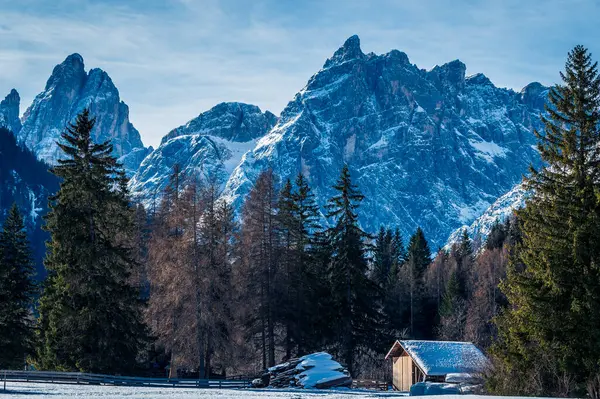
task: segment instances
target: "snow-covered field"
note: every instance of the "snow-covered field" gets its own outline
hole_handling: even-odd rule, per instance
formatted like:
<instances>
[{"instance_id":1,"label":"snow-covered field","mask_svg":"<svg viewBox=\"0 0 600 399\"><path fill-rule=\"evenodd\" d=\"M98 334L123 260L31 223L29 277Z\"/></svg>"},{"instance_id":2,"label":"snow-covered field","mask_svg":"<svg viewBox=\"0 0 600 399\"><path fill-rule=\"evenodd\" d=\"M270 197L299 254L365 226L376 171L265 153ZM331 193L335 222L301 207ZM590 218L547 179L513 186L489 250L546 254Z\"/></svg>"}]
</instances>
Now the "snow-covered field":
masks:
<instances>
[{"instance_id":1,"label":"snow-covered field","mask_svg":"<svg viewBox=\"0 0 600 399\"><path fill-rule=\"evenodd\" d=\"M407 395L396 392L343 391L337 390L324 391L310 390L245 390L170 388L99 386L81 385L25 383L8 382L6 394L2 389L2 382L0 382L0 397L37 399L48 398L101 398L106 399L110 398L169 399L185 399L189 398L210 399L315 399L323 398L330 399L394 398L401 397ZM447 395L444 399L453 399ZM459 399L466 399L464 396Z\"/></svg>"},{"instance_id":2,"label":"snow-covered field","mask_svg":"<svg viewBox=\"0 0 600 399\"><path fill-rule=\"evenodd\" d=\"M0 398L25 398L32 399L51 398L55 399L64 398L101 398L105 399L114 398L159 399L186 399L191 398L210 399L344 399L383 398L400 398L408 394L397 392L383 392L359 390L336 390L262 389L235 390L172 388L124 387L56 384L24 383L7 382L7 392L2 391L2 382L0 382ZM531 399L533 398L471 395L424 396L423 399Z\"/></svg>"}]
</instances>

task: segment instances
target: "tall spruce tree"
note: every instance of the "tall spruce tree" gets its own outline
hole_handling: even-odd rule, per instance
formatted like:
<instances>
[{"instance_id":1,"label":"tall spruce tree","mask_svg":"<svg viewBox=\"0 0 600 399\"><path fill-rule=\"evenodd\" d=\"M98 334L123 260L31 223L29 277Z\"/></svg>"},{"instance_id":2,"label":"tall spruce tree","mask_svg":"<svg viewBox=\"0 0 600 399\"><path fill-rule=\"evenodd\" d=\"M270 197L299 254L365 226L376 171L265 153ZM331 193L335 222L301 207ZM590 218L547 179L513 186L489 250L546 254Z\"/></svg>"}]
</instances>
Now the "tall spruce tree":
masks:
<instances>
[{"instance_id":1,"label":"tall spruce tree","mask_svg":"<svg viewBox=\"0 0 600 399\"><path fill-rule=\"evenodd\" d=\"M466 229L464 229L459 244L458 250L455 251L457 268L456 273L458 288L458 294L463 300L467 300L470 294L470 277L475 259L473 247L471 240Z\"/></svg>"},{"instance_id":2,"label":"tall spruce tree","mask_svg":"<svg viewBox=\"0 0 600 399\"><path fill-rule=\"evenodd\" d=\"M319 216L319 209L312 191L305 177L300 172L295 179L296 189L292 196L294 204L295 216L294 220L296 224L294 231L294 250L297 262L297 271L295 284L297 284L296 297L297 318L299 329L297 333L297 355L303 355L310 351L318 350L323 339L321 335L324 329L323 319L318 316L327 313L322 310L327 304L327 300L320 300L326 295L322 294L327 290L324 270L319 267L318 256L316 256L318 244L316 235L322 230L318 222Z\"/></svg>"},{"instance_id":3,"label":"tall spruce tree","mask_svg":"<svg viewBox=\"0 0 600 399\"><path fill-rule=\"evenodd\" d=\"M422 229L418 227L415 233L411 236L408 248L407 261L405 266L408 270L410 302L409 311L409 328L410 336L414 338L422 338L427 336L430 329L426 327L427 323L426 300L423 277L427 268L431 262L431 253Z\"/></svg>"},{"instance_id":4,"label":"tall spruce tree","mask_svg":"<svg viewBox=\"0 0 600 399\"><path fill-rule=\"evenodd\" d=\"M564 72L561 76L563 83L552 88L549 93L548 117L542 117L545 132L536 132L539 151L546 165L540 170L531 168L531 177L525 180L534 194L518 215L522 236L522 244L517 247L515 257L508 271L508 279L502 287L511 305L498 323L500 339L493 352L501 361L498 368L508 374L504 384L496 382L495 388L499 391L536 395L554 396L581 395L589 384L591 395L597 395L600 360L600 181L600 77L588 51L583 46L577 46L569 53Z\"/></svg>"},{"instance_id":5,"label":"tall spruce tree","mask_svg":"<svg viewBox=\"0 0 600 399\"><path fill-rule=\"evenodd\" d=\"M404 283L400 272L405 260L405 252L402 238L399 229L384 229L382 226L376 239L373 257L373 268L372 272L373 280L378 283L382 291L382 311L384 322L384 333L381 337L382 341L379 347L383 348L389 344L390 340L395 340L403 336L406 325L403 318L406 313L406 299Z\"/></svg>"},{"instance_id":6,"label":"tall spruce tree","mask_svg":"<svg viewBox=\"0 0 600 399\"><path fill-rule=\"evenodd\" d=\"M3 228L0 234L0 369L19 368L23 366L26 355L30 354L33 348L33 319L31 315L36 287L34 280L34 274L35 270L33 260L23 221L16 204L13 204L3 224Z\"/></svg>"},{"instance_id":7,"label":"tall spruce tree","mask_svg":"<svg viewBox=\"0 0 600 399\"><path fill-rule=\"evenodd\" d=\"M331 289L331 295L336 312L335 319L331 321L336 325L340 347L341 357L352 375L356 374L354 361L358 350L362 347L368 347L372 345L380 322L378 300L379 294L377 284L367 277L368 267L367 252L369 248L367 242L369 235L360 228L356 211L364 197L352 182L348 166L344 165L337 183L333 187L337 193L329 201L327 206L328 212L327 217L334 219L331 227L327 230L332 252L329 273Z\"/></svg>"},{"instance_id":8,"label":"tall spruce tree","mask_svg":"<svg viewBox=\"0 0 600 399\"><path fill-rule=\"evenodd\" d=\"M62 179L59 192L50 199L50 212L46 218L47 228L51 235L45 264L49 273L40 302L38 367L42 369L75 370L109 373L131 371L136 365L136 358L146 341L146 329L142 320L140 296L130 281L132 270L136 266L135 255L129 246L133 232L134 215L129 205L119 164L112 155L112 145L108 142L98 144L93 142L91 135L95 120L91 118L88 110L84 110L62 135L64 141L59 144L65 155L51 171Z\"/></svg>"},{"instance_id":9,"label":"tall spruce tree","mask_svg":"<svg viewBox=\"0 0 600 399\"><path fill-rule=\"evenodd\" d=\"M279 240L280 253L278 258L280 271L278 281L274 290L281 299L280 305L275 308L275 316L284 326L284 333L285 359L291 358L293 349L297 340L296 334L302 326L296 325L297 315L297 277L296 256L294 249L294 231L297 227L296 218L296 207L293 198L293 188L290 179L287 179L279 194L278 202L277 225L279 236Z\"/></svg>"},{"instance_id":10,"label":"tall spruce tree","mask_svg":"<svg viewBox=\"0 0 600 399\"><path fill-rule=\"evenodd\" d=\"M383 289L386 284L392 268L393 260L393 256L392 252L394 249L392 243L393 238L391 230L385 228L381 225L376 239L373 254L373 278Z\"/></svg>"}]
</instances>

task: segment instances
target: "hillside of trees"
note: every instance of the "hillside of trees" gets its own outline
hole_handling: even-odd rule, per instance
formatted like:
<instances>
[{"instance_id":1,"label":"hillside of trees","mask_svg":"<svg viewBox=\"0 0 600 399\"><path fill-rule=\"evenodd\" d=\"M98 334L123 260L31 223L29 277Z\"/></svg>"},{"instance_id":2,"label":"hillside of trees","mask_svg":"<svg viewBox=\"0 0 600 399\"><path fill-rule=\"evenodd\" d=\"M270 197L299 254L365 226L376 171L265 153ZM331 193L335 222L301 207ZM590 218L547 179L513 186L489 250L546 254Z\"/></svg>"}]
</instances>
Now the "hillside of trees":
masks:
<instances>
[{"instance_id":1,"label":"hillside of trees","mask_svg":"<svg viewBox=\"0 0 600 399\"><path fill-rule=\"evenodd\" d=\"M24 221L32 248L36 271L41 280L45 275L45 270L43 266L43 261L46 252L44 243L49 237L47 233L42 230L43 221L42 216L48 212L47 195L58 191L59 179L49 172L49 166L43 162L38 160L34 154L24 146L17 143L16 139L12 132L0 125L0 227L8 216L12 204L16 203L23 214Z\"/></svg>"}]
</instances>

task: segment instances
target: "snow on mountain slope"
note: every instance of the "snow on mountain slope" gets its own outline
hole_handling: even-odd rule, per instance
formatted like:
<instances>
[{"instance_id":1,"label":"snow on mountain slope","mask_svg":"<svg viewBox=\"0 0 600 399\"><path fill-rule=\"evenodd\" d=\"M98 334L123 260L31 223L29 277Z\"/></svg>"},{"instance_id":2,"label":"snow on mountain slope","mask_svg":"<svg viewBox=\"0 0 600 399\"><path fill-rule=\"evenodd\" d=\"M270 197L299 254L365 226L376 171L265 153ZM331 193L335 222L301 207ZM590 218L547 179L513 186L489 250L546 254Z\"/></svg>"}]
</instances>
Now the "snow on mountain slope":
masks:
<instances>
[{"instance_id":1,"label":"snow on mountain slope","mask_svg":"<svg viewBox=\"0 0 600 399\"><path fill-rule=\"evenodd\" d=\"M46 84L44 91L37 95L32 104L26 111L22 119L22 127L17 135L19 140L32 150L38 158L50 164L55 164L62 154L56 142L67 125L87 106L96 120L93 136L97 142L110 140L114 147L114 155L119 158L124 157L134 151L145 151L139 133L129 121L129 107L119 99L119 92L106 72L96 68L85 72L83 58L78 54L72 54L66 58L64 62L56 66ZM144 156L123 158L128 173L132 174L140 164L135 162Z\"/></svg>"},{"instance_id":2,"label":"snow on mountain slope","mask_svg":"<svg viewBox=\"0 0 600 399\"><path fill-rule=\"evenodd\" d=\"M358 213L362 227L373 232L381 225L398 226L406 237L420 225L434 248L445 243L450 233L460 226L471 223L502 195L517 183L530 164L539 165L540 161L532 131L540 126L539 117L548 89L537 83L530 84L519 93L496 87L482 74L465 77L466 65L456 60L426 71L410 63L406 54L396 50L380 55L362 53L358 36L352 36L334 54L284 109L278 122L270 132L259 140L254 150L246 154L227 182L224 194L238 210L260 172L270 167L283 179L301 172L307 176L322 206L332 194L332 187L344 163L349 165L353 178L366 197Z\"/></svg>"},{"instance_id":3,"label":"snow on mountain slope","mask_svg":"<svg viewBox=\"0 0 600 399\"><path fill-rule=\"evenodd\" d=\"M257 106L240 103L221 103L185 124L171 131L163 138L159 147L147 156L142 162L138 171L131 180L130 189L137 199L147 204L158 196L167 184L174 165L178 163L184 175L189 179L202 178L213 176L224 183L241 160L243 155L255 146L258 138L267 133L276 123L277 117L268 111L262 112Z\"/></svg>"},{"instance_id":4,"label":"snow on mountain slope","mask_svg":"<svg viewBox=\"0 0 600 399\"><path fill-rule=\"evenodd\" d=\"M492 228L496 222L503 223L514 211L523 207L530 194L525 188L523 183L519 183L510 190L495 201L485 212L469 225L465 225L455 230L450 236L446 244L447 249L453 244L459 242L465 228L470 237L478 242L485 242Z\"/></svg>"}]
</instances>

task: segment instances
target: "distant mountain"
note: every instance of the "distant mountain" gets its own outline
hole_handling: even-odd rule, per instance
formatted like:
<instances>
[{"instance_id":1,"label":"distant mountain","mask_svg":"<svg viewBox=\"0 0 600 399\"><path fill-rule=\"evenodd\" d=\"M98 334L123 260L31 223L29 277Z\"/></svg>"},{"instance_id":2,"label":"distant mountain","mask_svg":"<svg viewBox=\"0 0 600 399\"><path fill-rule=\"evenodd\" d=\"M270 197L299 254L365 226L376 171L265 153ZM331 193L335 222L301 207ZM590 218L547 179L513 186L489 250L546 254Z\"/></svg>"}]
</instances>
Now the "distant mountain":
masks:
<instances>
[{"instance_id":1,"label":"distant mountain","mask_svg":"<svg viewBox=\"0 0 600 399\"><path fill-rule=\"evenodd\" d=\"M0 127L6 128L17 135L21 128L21 122L19 118L20 106L20 97L18 92L13 88L10 93L6 96L4 100L0 101Z\"/></svg>"},{"instance_id":2,"label":"distant mountain","mask_svg":"<svg viewBox=\"0 0 600 399\"><path fill-rule=\"evenodd\" d=\"M42 231L41 227L43 222L42 217L48 212L48 196L56 192L59 185L58 178L48 172L48 165L36 159L35 155L28 149L18 144L14 135L7 128L0 128L0 226L4 220L12 204L16 202L23 216L32 245L39 277L45 274L42 262L45 252L45 241L48 237L46 232Z\"/></svg>"},{"instance_id":3,"label":"distant mountain","mask_svg":"<svg viewBox=\"0 0 600 399\"><path fill-rule=\"evenodd\" d=\"M241 161L227 182L224 194L238 210L260 172L270 167L283 179L302 172L307 176L322 206L332 193L331 189L344 163L349 165L353 178L366 197L360 209L360 221L365 230L374 231L381 225L398 226L406 237L421 225L433 247L444 245L449 235L460 226L470 224L501 196L518 183L530 164L539 165L540 159L532 130L541 127L539 120L548 90L539 83L531 83L520 92L496 87L483 73L465 77L466 65L456 60L427 71L411 64L406 53L395 50L383 55L363 54L358 36L352 36L334 54L284 109L277 123Z\"/></svg>"},{"instance_id":4,"label":"distant mountain","mask_svg":"<svg viewBox=\"0 0 600 399\"><path fill-rule=\"evenodd\" d=\"M32 104L26 111L22 120L22 128L16 132L19 142L22 142L36 154L38 158L50 164L55 164L62 154L56 142L67 125L86 107L96 119L96 125L92 133L95 140L99 142L110 140L114 147L114 155L121 159L130 175L133 174L148 151L144 148L139 133L129 121L129 107L120 100L119 93L108 74L100 69L92 69L88 72L85 71L83 58L78 54L72 54L66 58L64 62L56 66L46 84L44 91L37 95ZM136 156L128 156L135 152Z\"/></svg>"},{"instance_id":5,"label":"distant mountain","mask_svg":"<svg viewBox=\"0 0 600 399\"><path fill-rule=\"evenodd\" d=\"M160 145L143 160L138 171L130 181L130 187L136 198L147 204L159 195L166 186L175 164L179 164L185 176L190 179L214 176L218 181L225 183L234 169L239 163L244 153L254 148L257 139L265 135L276 123L277 117L268 111L262 112L257 106L240 103L221 103L168 133L162 140Z\"/></svg>"},{"instance_id":6,"label":"distant mountain","mask_svg":"<svg viewBox=\"0 0 600 399\"><path fill-rule=\"evenodd\" d=\"M469 226L465 225L455 230L450 236L446 244L447 249L453 244L459 242L465 228L470 237L478 242L484 243L496 222L504 223L508 217L512 215L514 211L525 206L525 202L529 198L530 194L525 188L523 183L519 183L510 190L495 201L484 213L472 222Z\"/></svg>"}]
</instances>

